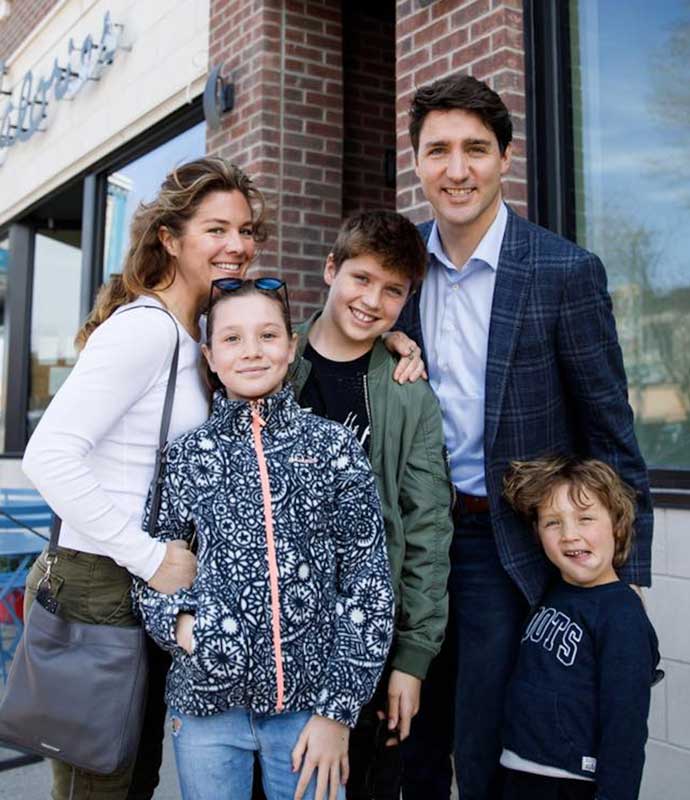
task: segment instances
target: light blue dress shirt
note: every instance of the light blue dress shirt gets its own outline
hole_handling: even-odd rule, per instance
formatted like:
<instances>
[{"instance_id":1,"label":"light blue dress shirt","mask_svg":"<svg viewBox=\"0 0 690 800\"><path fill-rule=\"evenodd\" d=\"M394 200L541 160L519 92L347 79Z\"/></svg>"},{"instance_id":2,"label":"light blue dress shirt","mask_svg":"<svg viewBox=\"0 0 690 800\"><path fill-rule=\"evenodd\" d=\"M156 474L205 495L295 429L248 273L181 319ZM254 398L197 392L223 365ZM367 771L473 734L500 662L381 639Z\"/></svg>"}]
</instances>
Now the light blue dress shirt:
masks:
<instances>
[{"instance_id":1,"label":"light blue dress shirt","mask_svg":"<svg viewBox=\"0 0 690 800\"><path fill-rule=\"evenodd\" d=\"M431 257L428 272L422 287L420 309L430 383L440 403L446 444L449 452L452 481L459 490L468 494L486 496L484 465L484 429L485 383L489 330L496 273L508 216L506 206L501 203L497 216L467 262L459 269L454 266L444 251L436 222L432 228L427 245Z\"/></svg>"}]
</instances>

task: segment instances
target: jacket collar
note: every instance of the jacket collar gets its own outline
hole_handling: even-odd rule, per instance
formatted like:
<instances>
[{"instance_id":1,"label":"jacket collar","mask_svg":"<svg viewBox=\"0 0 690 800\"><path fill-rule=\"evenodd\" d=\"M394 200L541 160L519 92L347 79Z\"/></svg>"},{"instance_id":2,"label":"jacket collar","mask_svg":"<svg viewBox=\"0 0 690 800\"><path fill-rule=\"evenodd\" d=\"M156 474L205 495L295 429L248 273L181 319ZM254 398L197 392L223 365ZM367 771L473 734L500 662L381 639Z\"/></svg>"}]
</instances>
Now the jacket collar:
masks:
<instances>
[{"instance_id":1,"label":"jacket collar","mask_svg":"<svg viewBox=\"0 0 690 800\"><path fill-rule=\"evenodd\" d=\"M309 332L318 318L322 314L322 309L314 313L305 321L296 326L296 332L298 335L297 357L289 373L289 377L292 381L295 374L300 373L304 369L299 362L304 361L303 354L307 344ZM371 352L369 364L368 374L371 374L385 366L388 359L388 352L380 336L375 342ZM306 376L311 366L307 365L306 370Z\"/></svg>"},{"instance_id":2,"label":"jacket collar","mask_svg":"<svg viewBox=\"0 0 690 800\"><path fill-rule=\"evenodd\" d=\"M291 386L287 384L277 393L253 403L243 400L234 400L227 398L223 390L217 390L214 394L209 422L214 429L220 433L230 433L236 435L244 435L251 428L252 412L254 406L270 431L288 427L300 412L300 408L297 403Z\"/></svg>"},{"instance_id":3,"label":"jacket collar","mask_svg":"<svg viewBox=\"0 0 690 800\"><path fill-rule=\"evenodd\" d=\"M485 431L484 436L485 454L488 459L495 439L509 371L519 334L534 269L534 259L530 257L529 236L530 225L507 205L508 217L497 269L491 313L487 359L486 380ZM422 291L418 291L408 302L401 318L406 332L412 336L422 348L423 359L428 363L424 345L419 302ZM422 224L417 228L426 243L433 227L433 220Z\"/></svg>"}]
</instances>

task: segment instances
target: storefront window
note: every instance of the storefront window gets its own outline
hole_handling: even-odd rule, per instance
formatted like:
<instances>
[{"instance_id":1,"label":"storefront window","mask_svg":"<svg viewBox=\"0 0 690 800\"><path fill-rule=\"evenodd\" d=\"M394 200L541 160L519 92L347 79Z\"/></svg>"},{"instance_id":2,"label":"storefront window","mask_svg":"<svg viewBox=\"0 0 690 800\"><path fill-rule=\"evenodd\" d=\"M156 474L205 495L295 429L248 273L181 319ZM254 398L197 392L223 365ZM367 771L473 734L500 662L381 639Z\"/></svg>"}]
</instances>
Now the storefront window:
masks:
<instances>
[{"instance_id":1,"label":"storefront window","mask_svg":"<svg viewBox=\"0 0 690 800\"><path fill-rule=\"evenodd\" d=\"M206 123L202 122L178 135L156 149L108 174L104 263L104 281L111 273L120 272L128 243L131 218L139 203L149 201L153 198L168 172L175 166L205 154Z\"/></svg>"},{"instance_id":2,"label":"storefront window","mask_svg":"<svg viewBox=\"0 0 690 800\"><path fill-rule=\"evenodd\" d=\"M629 0L623 11L619 0L572 0L570 6L577 229L578 242L601 256L606 266L626 369L639 442L650 467L690 469L690 82L690 5L684 0L657 0L651 14L648 0Z\"/></svg>"},{"instance_id":3,"label":"storefront window","mask_svg":"<svg viewBox=\"0 0 690 800\"><path fill-rule=\"evenodd\" d=\"M5 357L6 341L5 318L5 308L7 292L7 285L9 262L9 240L7 236L0 236L0 451L4 450L5 414L6 359Z\"/></svg>"},{"instance_id":4,"label":"storefront window","mask_svg":"<svg viewBox=\"0 0 690 800\"><path fill-rule=\"evenodd\" d=\"M28 433L32 433L46 407L66 378L76 360L76 353L73 341L80 324L81 257L78 232L51 230L37 231L35 239L34 270L31 327L31 360L30 389L28 416Z\"/></svg>"}]
</instances>

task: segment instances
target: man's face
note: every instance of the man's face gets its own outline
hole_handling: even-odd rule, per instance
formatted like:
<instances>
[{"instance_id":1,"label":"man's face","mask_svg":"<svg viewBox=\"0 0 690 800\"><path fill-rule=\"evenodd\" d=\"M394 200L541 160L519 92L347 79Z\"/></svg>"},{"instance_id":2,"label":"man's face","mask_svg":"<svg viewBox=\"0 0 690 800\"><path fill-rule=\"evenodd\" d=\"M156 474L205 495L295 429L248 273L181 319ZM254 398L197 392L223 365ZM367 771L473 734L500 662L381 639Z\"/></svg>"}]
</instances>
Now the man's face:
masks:
<instances>
[{"instance_id":1,"label":"man's face","mask_svg":"<svg viewBox=\"0 0 690 800\"><path fill-rule=\"evenodd\" d=\"M433 207L442 234L475 232L481 236L487 230L497 213L501 197L501 177L509 170L511 158L511 146L502 155L495 135L476 114L458 109L430 112L425 118L421 130L415 170L420 180L424 194Z\"/></svg>"}]
</instances>

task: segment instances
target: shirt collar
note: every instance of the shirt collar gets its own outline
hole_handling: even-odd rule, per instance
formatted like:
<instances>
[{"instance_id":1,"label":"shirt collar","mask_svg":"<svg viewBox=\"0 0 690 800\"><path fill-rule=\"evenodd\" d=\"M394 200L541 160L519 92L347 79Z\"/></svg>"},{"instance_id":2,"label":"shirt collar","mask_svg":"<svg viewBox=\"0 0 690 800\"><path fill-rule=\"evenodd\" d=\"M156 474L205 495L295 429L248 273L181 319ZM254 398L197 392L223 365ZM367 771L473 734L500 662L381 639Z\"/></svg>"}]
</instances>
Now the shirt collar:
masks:
<instances>
[{"instance_id":1,"label":"shirt collar","mask_svg":"<svg viewBox=\"0 0 690 800\"><path fill-rule=\"evenodd\" d=\"M460 271L472 261L481 261L495 271L498 266L499 258L508 218L507 206L502 201L497 214L488 230L482 238L466 263L459 271L444 252L436 221L434 221L427 243L427 251L448 269L454 272Z\"/></svg>"}]
</instances>

